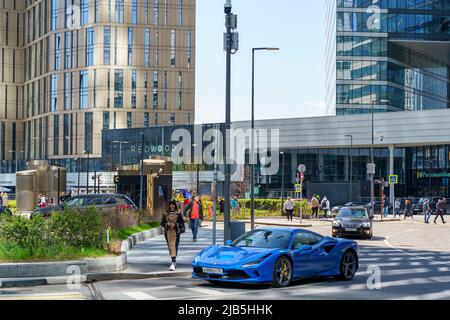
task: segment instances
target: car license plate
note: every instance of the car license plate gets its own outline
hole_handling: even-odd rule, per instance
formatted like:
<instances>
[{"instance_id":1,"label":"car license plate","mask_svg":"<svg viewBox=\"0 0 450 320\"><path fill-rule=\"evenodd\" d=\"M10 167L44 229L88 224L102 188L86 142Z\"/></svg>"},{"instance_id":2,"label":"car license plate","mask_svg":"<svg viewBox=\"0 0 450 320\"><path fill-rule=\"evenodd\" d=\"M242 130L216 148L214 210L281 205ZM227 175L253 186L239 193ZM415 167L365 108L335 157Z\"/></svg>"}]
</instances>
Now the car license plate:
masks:
<instances>
[{"instance_id":1,"label":"car license plate","mask_svg":"<svg viewBox=\"0 0 450 320\"><path fill-rule=\"evenodd\" d=\"M213 274L223 274L223 269L219 268L207 268L203 267L202 269L204 273Z\"/></svg>"},{"instance_id":2,"label":"car license plate","mask_svg":"<svg viewBox=\"0 0 450 320\"><path fill-rule=\"evenodd\" d=\"M345 228L345 231L352 232L356 232L357 230L357 228Z\"/></svg>"}]
</instances>

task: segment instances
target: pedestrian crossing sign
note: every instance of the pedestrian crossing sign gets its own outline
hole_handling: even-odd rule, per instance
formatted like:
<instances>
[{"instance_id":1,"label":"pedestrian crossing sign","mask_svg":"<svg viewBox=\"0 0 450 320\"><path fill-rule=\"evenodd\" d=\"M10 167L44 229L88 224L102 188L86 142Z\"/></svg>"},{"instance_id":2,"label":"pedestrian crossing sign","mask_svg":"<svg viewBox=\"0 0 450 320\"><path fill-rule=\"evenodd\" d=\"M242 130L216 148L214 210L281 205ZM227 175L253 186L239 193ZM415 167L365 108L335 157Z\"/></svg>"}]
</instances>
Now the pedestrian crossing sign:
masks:
<instances>
[{"instance_id":1,"label":"pedestrian crossing sign","mask_svg":"<svg viewBox=\"0 0 450 320\"><path fill-rule=\"evenodd\" d=\"M301 193L302 191L302 184L295 184L295 192L297 193Z\"/></svg>"},{"instance_id":2,"label":"pedestrian crossing sign","mask_svg":"<svg viewBox=\"0 0 450 320\"><path fill-rule=\"evenodd\" d=\"M398 184L398 175L397 175L391 174L393 175L389 175L389 184Z\"/></svg>"}]
</instances>

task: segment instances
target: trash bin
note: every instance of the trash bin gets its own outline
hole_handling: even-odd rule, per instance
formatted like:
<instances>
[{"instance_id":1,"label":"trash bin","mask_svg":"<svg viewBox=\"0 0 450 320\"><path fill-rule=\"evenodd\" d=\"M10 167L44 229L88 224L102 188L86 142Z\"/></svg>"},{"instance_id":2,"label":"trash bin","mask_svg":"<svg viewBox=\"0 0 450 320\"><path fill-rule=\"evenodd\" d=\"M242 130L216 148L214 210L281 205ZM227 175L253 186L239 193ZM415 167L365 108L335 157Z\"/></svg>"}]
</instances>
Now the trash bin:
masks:
<instances>
[{"instance_id":1,"label":"trash bin","mask_svg":"<svg viewBox=\"0 0 450 320\"><path fill-rule=\"evenodd\" d=\"M242 235L245 234L245 223L240 221L231 221L230 224L230 234L231 240L235 240L236 239Z\"/></svg>"}]
</instances>

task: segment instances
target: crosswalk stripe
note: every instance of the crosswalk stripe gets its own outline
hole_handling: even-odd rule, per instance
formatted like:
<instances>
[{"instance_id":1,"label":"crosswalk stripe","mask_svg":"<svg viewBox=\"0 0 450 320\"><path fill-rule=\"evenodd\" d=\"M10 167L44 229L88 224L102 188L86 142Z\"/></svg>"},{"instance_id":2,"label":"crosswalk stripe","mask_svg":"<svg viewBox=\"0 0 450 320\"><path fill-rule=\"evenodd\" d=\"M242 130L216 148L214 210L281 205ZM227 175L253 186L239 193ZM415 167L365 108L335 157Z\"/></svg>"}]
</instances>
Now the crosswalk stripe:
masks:
<instances>
[{"instance_id":1,"label":"crosswalk stripe","mask_svg":"<svg viewBox=\"0 0 450 320\"><path fill-rule=\"evenodd\" d=\"M210 295L221 295L224 293L219 291L205 288L193 287L195 288L185 288L188 290L199 293Z\"/></svg>"},{"instance_id":2,"label":"crosswalk stripe","mask_svg":"<svg viewBox=\"0 0 450 320\"><path fill-rule=\"evenodd\" d=\"M136 291L132 292L124 292L124 294L136 300L155 300L156 298L148 294L141 291Z\"/></svg>"},{"instance_id":3,"label":"crosswalk stripe","mask_svg":"<svg viewBox=\"0 0 450 320\"><path fill-rule=\"evenodd\" d=\"M4 294L0 295L0 300L87 300L86 296L79 292L75 292L73 293L59 293L37 294Z\"/></svg>"}]
</instances>

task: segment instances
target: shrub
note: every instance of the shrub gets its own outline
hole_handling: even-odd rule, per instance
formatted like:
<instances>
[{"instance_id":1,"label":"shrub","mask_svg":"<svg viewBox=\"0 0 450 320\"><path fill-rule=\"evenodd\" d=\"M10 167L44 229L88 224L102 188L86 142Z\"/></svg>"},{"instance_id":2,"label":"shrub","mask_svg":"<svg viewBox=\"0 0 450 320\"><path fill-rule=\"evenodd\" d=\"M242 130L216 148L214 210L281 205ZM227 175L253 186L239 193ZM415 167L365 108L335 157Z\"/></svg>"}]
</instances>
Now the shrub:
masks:
<instances>
[{"instance_id":1,"label":"shrub","mask_svg":"<svg viewBox=\"0 0 450 320\"><path fill-rule=\"evenodd\" d=\"M101 247L101 240L103 221L102 217L94 207L84 210L77 210L65 209L62 211L53 213L48 223L49 231L54 242L59 242L67 246L80 247L92 247L97 248Z\"/></svg>"},{"instance_id":2,"label":"shrub","mask_svg":"<svg viewBox=\"0 0 450 320\"><path fill-rule=\"evenodd\" d=\"M7 207L10 209L16 209L16 200L9 200L7 203Z\"/></svg>"},{"instance_id":3,"label":"shrub","mask_svg":"<svg viewBox=\"0 0 450 320\"><path fill-rule=\"evenodd\" d=\"M46 245L48 240L47 224L40 214L31 220L23 216L17 215L7 216L9 215L3 215L0 221L0 242L8 242L25 248L29 248L32 253L37 247Z\"/></svg>"},{"instance_id":4,"label":"shrub","mask_svg":"<svg viewBox=\"0 0 450 320\"><path fill-rule=\"evenodd\" d=\"M105 231L108 227L115 231L116 231L138 225L140 218L140 214L130 210L121 210L113 209L103 213L103 228Z\"/></svg>"}]
</instances>

